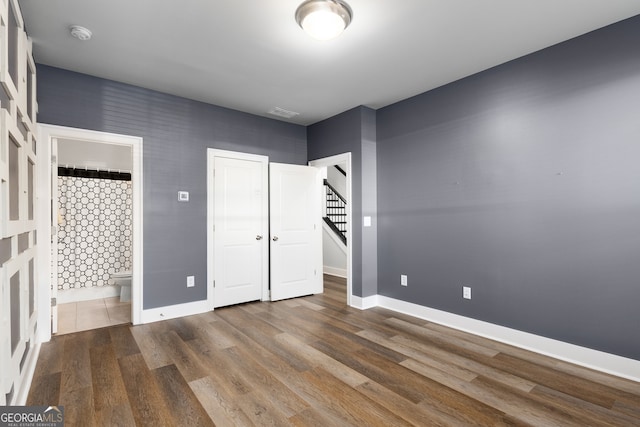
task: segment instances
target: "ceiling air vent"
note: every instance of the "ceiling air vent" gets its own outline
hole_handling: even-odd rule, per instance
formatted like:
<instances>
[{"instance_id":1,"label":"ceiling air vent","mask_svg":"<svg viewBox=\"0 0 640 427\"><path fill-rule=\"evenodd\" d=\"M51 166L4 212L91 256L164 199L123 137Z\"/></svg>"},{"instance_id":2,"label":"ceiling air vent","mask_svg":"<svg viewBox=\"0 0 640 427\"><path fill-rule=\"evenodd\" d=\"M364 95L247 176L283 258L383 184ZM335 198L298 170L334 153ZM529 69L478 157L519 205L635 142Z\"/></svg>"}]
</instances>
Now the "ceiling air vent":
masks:
<instances>
[{"instance_id":1,"label":"ceiling air vent","mask_svg":"<svg viewBox=\"0 0 640 427\"><path fill-rule=\"evenodd\" d=\"M296 116L300 114L300 113L288 110L278 107L274 107L268 111L268 114L288 119Z\"/></svg>"}]
</instances>

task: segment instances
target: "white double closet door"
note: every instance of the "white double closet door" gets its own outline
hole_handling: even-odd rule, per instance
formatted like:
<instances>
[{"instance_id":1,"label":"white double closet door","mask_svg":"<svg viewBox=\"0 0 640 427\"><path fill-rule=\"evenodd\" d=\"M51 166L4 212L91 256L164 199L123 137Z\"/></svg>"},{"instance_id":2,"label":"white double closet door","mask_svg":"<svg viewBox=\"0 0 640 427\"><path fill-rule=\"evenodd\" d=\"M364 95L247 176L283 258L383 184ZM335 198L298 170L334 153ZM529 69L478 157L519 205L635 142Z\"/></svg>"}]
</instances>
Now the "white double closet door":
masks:
<instances>
[{"instance_id":1,"label":"white double closet door","mask_svg":"<svg viewBox=\"0 0 640 427\"><path fill-rule=\"evenodd\" d=\"M212 219L209 250L210 280L214 308L256 300L278 300L323 292L322 271L321 222L321 183L318 169L306 166L269 163L266 157L210 149L209 158L210 187L209 192L209 208Z\"/></svg>"}]
</instances>

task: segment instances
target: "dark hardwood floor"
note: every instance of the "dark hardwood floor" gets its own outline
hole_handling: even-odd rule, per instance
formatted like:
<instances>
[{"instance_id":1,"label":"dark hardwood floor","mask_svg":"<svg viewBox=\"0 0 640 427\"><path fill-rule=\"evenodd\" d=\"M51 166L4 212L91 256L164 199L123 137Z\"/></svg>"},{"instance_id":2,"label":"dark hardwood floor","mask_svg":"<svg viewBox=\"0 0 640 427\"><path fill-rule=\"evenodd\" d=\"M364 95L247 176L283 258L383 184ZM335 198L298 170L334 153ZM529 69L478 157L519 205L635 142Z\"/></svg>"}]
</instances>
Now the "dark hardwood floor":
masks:
<instances>
[{"instance_id":1,"label":"dark hardwood floor","mask_svg":"<svg viewBox=\"0 0 640 427\"><path fill-rule=\"evenodd\" d=\"M523 425L546 426L640 426L640 384L594 371L383 309L359 310L346 307L345 281L325 276L325 294L272 303L259 302L218 309L209 313L134 327L123 325L55 337L42 347L28 400L29 405L64 405L67 426L113 425L128 426L195 425L402 426Z\"/></svg>"}]
</instances>

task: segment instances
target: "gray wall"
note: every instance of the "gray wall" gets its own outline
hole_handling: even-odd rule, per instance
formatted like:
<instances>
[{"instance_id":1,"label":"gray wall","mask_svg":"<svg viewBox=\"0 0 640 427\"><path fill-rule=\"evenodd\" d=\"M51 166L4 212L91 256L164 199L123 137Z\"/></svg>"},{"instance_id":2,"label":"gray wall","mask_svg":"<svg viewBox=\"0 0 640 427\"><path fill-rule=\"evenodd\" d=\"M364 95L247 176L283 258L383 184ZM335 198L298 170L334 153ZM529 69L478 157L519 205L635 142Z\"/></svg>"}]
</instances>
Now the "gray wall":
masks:
<instances>
[{"instance_id":1,"label":"gray wall","mask_svg":"<svg viewBox=\"0 0 640 427\"><path fill-rule=\"evenodd\" d=\"M376 138L375 111L365 107L358 107L307 127L308 160L314 160L349 152L352 152L352 215L352 242L347 243L352 246L352 271L353 275L352 291L355 296L364 297L377 294L377 244L375 227L362 228L362 215L371 215L375 219L377 208L375 200L369 197L376 192L376 181L364 179L375 175L376 162L375 147Z\"/></svg>"},{"instance_id":2,"label":"gray wall","mask_svg":"<svg viewBox=\"0 0 640 427\"><path fill-rule=\"evenodd\" d=\"M363 285L362 296L365 297L378 294L378 246L377 223L378 219L377 204L377 146L376 111L365 108L362 115L362 122L361 183L362 217L371 216L371 226L362 228L362 281Z\"/></svg>"},{"instance_id":3,"label":"gray wall","mask_svg":"<svg viewBox=\"0 0 640 427\"><path fill-rule=\"evenodd\" d=\"M640 109L640 17L636 17L377 111L379 294L640 360L640 319ZM472 286L473 300L462 300L462 285ZM408 274L409 287L400 287L400 274Z\"/></svg>"},{"instance_id":4,"label":"gray wall","mask_svg":"<svg viewBox=\"0 0 640 427\"><path fill-rule=\"evenodd\" d=\"M144 305L145 309L206 299L206 148L216 148L265 155L273 162L305 164L307 159L305 127L268 119L98 78L38 64L38 81L39 122L143 137L144 197ZM190 191L190 203L177 203L177 190ZM186 275L195 275L197 285L193 288L186 288Z\"/></svg>"}]
</instances>

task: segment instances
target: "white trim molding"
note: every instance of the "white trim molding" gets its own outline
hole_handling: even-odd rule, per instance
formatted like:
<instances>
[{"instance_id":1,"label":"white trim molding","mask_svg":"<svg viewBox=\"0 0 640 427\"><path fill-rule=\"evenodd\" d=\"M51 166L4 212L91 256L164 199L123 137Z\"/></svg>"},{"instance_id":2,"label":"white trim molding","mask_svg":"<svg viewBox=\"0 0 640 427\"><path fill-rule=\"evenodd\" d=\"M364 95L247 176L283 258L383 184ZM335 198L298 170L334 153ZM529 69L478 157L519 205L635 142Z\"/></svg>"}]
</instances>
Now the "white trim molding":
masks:
<instances>
[{"instance_id":1,"label":"white trim molding","mask_svg":"<svg viewBox=\"0 0 640 427\"><path fill-rule=\"evenodd\" d=\"M557 359L634 381L640 382L640 361L603 352L513 329L443 311L383 296L377 295L377 306L416 317L459 330L531 351Z\"/></svg>"},{"instance_id":2,"label":"white trim molding","mask_svg":"<svg viewBox=\"0 0 640 427\"><path fill-rule=\"evenodd\" d=\"M133 258L132 279L132 321L134 325L142 323L143 297L143 138L139 137L61 126L45 124L38 124L40 145L39 150L43 160L38 167L38 208L40 212L38 226L38 236L46 236L38 239L39 273L37 286L39 315L38 321L39 329L38 342L45 342L51 339L51 317L52 311L50 306L51 292L50 284L51 270L51 246L50 239L46 237L51 235L51 157L57 153L52 153L52 142L57 139L67 139L128 146L132 151L132 211L133 231L132 254Z\"/></svg>"},{"instance_id":3,"label":"white trim molding","mask_svg":"<svg viewBox=\"0 0 640 427\"><path fill-rule=\"evenodd\" d=\"M121 290L121 286L117 285L107 285L107 286L84 288L72 289L58 292L57 297L57 303L60 304L92 300L98 299L115 297L120 296Z\"/></svg>"},{"instance_id":4,"label":"white trim molding","mask_svg":"<svg viewBox=\"0 0 640 427\"><path fill-rule=\"evenodd\" d=\"M346 269L342 269L325 265L323 267L323 273L329 275L338 277L345 278L347 277L347 273Z\"/></svg>"},{"instance_id":5,"label":"white trim molding","mask_svg":"<svg viewBox=\"0 0 640 427\"><path fill-rule=\"evenodd\" d=\"M16 392L14 405L22 406L26 405L27 400L30 389L35 371L41 347L41 343L36 342L32 348L31 348L23 369L24 374L24 378Z\"/></svg>"},{"instance_id":6,"label":"white trim molding","mask_svg":"<svg viewBox=\"0 0 640 427\"><path fill-rule=\"evenodd\" d=\"M360 310L364 310L380 306L379 301L379 296L375 295L367 297L360 297L352 294L351 301L351 306Z\"/></svg>"},{"instance_id":7,"label":"white trim molding","mask_svg":"<svg viewBox=\"0 0 640 427\"><path fill-rule=\"evenodd\" d=\"M198 301L161 307L143 310L141 316L141 324L145 324L160 321L178 318L205 313L211 310L209 303L206 299Z\"/></svg>"}]
</instances>

